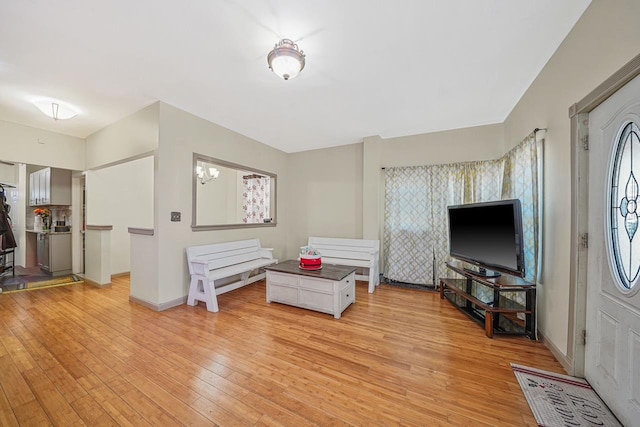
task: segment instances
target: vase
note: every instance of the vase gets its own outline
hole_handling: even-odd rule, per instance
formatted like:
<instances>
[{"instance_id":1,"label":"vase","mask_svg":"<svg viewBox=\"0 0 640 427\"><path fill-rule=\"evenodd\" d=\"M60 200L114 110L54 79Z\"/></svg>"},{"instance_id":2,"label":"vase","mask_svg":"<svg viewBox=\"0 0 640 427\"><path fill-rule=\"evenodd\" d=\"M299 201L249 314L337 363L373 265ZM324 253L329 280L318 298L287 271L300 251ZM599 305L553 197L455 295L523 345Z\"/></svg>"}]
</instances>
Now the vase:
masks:
<instances>
[{"instance_id":1,"label":"vase","mask_svg":"<svg viewBox=\"0 0 640 427\"><path fill-rule=\"evenodd\" d=\"M37 215L34 218L34 231L43 231L44 223L44 222L41 216Z\"/></svg>"}]
</instances>

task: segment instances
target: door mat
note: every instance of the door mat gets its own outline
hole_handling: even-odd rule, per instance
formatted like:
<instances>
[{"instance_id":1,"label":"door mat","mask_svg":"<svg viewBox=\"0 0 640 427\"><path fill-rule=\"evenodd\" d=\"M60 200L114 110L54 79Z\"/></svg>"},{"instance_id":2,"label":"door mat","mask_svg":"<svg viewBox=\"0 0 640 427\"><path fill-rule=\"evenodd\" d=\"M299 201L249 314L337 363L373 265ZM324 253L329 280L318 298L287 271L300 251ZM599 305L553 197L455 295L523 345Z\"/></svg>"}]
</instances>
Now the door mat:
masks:
<instances>
[{"instance_id":1,"label":"door mat","mask_svg":"<svg viewBox=\"0 0 640 427\"><path fill-rule=\"evenodd\" d=\"M1 289L3 294L33 290L38 289L48 288L71 285L84 283L84 280L75 275L68 275L51 279L31 281L24 283L20 283L3 285Z\"/></svg>"},{"instance_id":2,"label":"door mat","mask_svg":"<svg viewBox=\"0 0 640 427\"><path fill-rule=\"evenodd\" d=\"M527 367L511 363L512 368L530 407L539 426L551 427L560 426L600 426L613 427L622 426L586 380Z\"/></svg>"}]
</instances>

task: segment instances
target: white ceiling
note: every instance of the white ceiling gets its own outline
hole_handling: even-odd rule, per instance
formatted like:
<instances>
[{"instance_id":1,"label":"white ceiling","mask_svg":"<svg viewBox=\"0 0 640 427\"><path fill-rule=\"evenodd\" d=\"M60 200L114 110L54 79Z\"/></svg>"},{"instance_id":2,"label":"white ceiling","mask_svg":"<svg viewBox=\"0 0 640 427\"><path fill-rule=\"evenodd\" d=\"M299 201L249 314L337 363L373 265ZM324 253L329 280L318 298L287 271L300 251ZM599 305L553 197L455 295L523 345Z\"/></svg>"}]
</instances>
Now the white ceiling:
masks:
<instances>
[{"instance_id":1,"label":"white ceiling","mask_svg":"<svg viewBox=\"0 0 640 427\"><path fill-rule=\"evenodd\" d=\"M24 0L3 2L0 14L0 119L83 138L157 100L165 102L284 151L294 152L359 142L364 136L379 135L385 138L502 122L585 10L591 0L187 0L118 0L98 1L76 0ZM295 80L282 81L267 68L266 55L280 38L293 38L306 53L306 67ZM56 122L40 113L29 101L42 96L60 99L76 107L81 114L70 120Z\"/></svg>"}]
</instances>

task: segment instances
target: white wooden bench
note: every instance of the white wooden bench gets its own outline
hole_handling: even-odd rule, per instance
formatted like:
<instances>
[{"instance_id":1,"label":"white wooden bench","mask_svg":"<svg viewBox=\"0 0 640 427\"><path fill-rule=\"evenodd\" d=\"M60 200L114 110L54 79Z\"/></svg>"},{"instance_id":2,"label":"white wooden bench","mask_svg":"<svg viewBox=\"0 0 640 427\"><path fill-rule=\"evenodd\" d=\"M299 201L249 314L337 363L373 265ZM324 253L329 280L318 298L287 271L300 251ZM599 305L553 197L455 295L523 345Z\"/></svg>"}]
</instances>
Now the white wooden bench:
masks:
<instances>
[{"instance_id":1,"label":"white wooden bench","mask_svg":"<svg viewBox=\"0 0 640 427\"><path fill-rule=\"evenodd\" d=\"M187 247L186 249L189 271L191 279L187 302L191 306L195 306L198 301L204 301L208 311L215 312L219 311L217 296L229 291L234 290L264 278L264 273L248 277L252 271L262 267L277 263L279 261L273 258L271 249L261 248L259 239L246 240ZM240 275L240 280L215 287L223 279Z\"/></svg>"},{"instance_id":2,"label":"white wooden bench","mask_svg":"<svg viewBox=\"0 0 640 427\"><path fill-rule=\"evenodd\" d=\"M323 264L333 264L357 267L364 267L368 268L368 276L356 274L355 278L358 280L367 280L369 284L368 289L369 293L373 293L379 284L379 253L380 245L379 240L349 239L343 238L309 237L308 241L308 245L313 247L319 251L321 255Z\"/></svg>"}]
</instances>

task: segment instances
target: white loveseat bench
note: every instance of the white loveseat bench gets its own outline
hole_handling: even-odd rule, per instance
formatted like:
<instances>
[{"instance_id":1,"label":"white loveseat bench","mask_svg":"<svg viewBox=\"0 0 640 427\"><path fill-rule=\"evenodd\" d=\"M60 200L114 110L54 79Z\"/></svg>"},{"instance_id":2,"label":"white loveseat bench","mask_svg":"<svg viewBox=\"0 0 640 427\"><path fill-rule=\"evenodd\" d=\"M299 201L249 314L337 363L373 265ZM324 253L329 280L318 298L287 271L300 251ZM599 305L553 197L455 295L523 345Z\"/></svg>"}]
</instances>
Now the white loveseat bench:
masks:
<instances>
[{"instance_id":1,"label":"white loveseat bench","mask_svg":"<svg viewBox=\"0 0 640 427\"><path fill-rule=\"evenodd\" d=\"M277 263L279 261L273 258L271 249L261 248L259 239L246 240L187 247L186 251L189 271L191 279L187 302L191 306L195 306L198 301L204 301L208 311L215 312L219 311L217 296L229 291L234 290L264 278L264 273L249 277L251 272L262 267ZM215 287L220 280L240 275L240 280Z\"/></svg>"},{"instance_id":2,"label":"white loveseat bench","mask_svg":"<svg viewBox=\"0 0 640 427\"><path fill-rule=\"evenodd\" d=\"M367 280L369 284L368 287L368 292L373 293L379 284L379 253L380 245L379 240L349 239L344 238L308 237L308 245L313 247L319 251L321 255L323 264L333 264L357 267L364 267L368 268L368 275L355 275L356 280Z\"/></svg>"}]
</instances>

